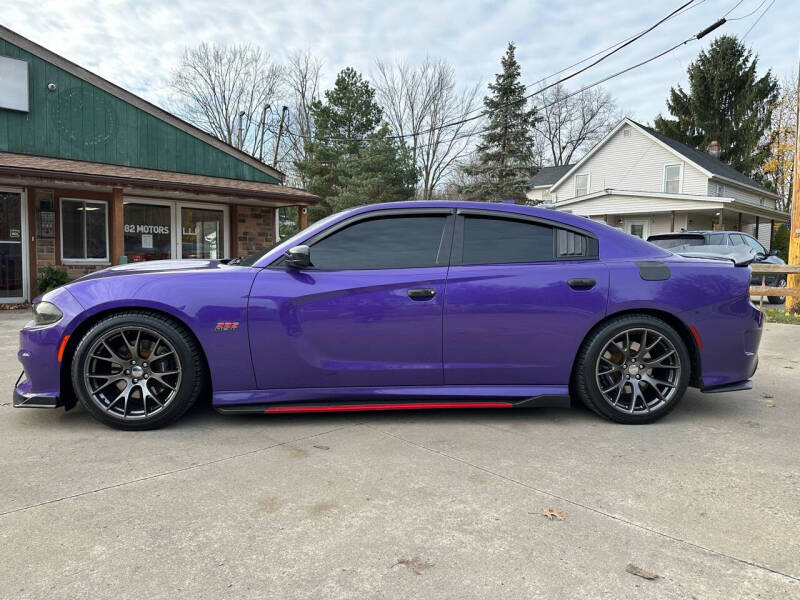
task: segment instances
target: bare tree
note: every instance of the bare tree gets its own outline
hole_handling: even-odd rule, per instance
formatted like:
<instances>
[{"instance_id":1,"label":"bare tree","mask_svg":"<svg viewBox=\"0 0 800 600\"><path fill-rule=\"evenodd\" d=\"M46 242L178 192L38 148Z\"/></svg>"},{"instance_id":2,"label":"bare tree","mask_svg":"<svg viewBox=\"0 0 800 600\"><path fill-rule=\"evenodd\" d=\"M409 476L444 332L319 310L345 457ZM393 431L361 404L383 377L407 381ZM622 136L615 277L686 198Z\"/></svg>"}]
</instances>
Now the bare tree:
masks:
<instances>
[{"instance_id":1,"label":"bare tree","mask_svg":"<svg viewBox=\"0 0 800 600\"><path fill-rule=\"evenodd\" d=\"M594 88L582 91L573 95L565 86L558 84L533 97L541 119L535 126L537 152L543 164L551 164L556 166L569 164L575 161L605 136L620 119L621 115L611 95L602 88Z\"/></svg>"},{"instance_id":2,"label":"bare tree","mask_svg":"<svg viewBox=\"0 0 800 600\"><path fill-rule=\"evenodd\" d=\"M265 121L266 107L273 102L279 90L282 76L282 67L271 60L270 56L257 47L249 44L228 46L204 43L185 51L179 67L174 73L170 85L178 97L177 112L194 124L208 131L221 140L243 150L256 157L261 156L267 131Z\"/></svg>"},{"instance_id":3,"label":"bare tree","mask_svg":"<svg viewBox=\"0 0 800 600\"><path fill-rule=\"evenodd\" d=\"M427 60L415 67L404 62L388 63L379 60L376 64L377 70L375 77L376 97L384 112L384 116L395 135L408 136L405 140L420 176L417 194L422 199L431 199L437 187L453 174L460 159L468 153L472 145L472 139L481 121L457 122L476 112L478 105L478 85L459 90L456 85L454 68L446 62Z\"/></svg>"},{"instance_id":4,"label":"bare tree","mask_svg":"<svg viewBox=\"0 0 800 600\"><path fill-rule=\"evenodd\" d=\"M294 51L289 54L284 71L284 81L287 94L287 102L290 108L285 126L285 145L280 156L279 163L288 174L291 182L300 187L305 187L305 182L299 170L295 168L295 164L306 159L305 141L313 137L314 127L311 105L320 98L320 81L322 62L308 51Z\"/></svg>"}]
</instances>

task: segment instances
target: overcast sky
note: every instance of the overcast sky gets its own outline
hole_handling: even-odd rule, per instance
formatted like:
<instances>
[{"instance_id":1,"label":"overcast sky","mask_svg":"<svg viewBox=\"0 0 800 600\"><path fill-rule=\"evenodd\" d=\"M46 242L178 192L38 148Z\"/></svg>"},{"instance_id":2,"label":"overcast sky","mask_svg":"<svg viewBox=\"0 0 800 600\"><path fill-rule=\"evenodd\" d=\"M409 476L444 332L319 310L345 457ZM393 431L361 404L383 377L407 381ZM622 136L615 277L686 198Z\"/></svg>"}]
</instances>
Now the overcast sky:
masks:
<instances>
[{"instance_id":1,"label":"overcast sky","mask_svg":"<svg viewBox=\"0 0 800 600\"><path fill-rule=\"evenodd\" d=\"M460 81L486 83L499 68L499 60L508 41L516 41L524 82L531 83L642 30L684 3L680 0L644 1L517 0L495 1L450 0L418 2L367 1L359 0L225 2L204 0L180 0L157 2L150 0L3 0L0 22L11 29L159 105L169 107L169 77L185 48L207 40L221 43L250 42L261 45L279 61L291 49L309 49L325 62L325 84L330 83L339 69L350 65L368 75L374 71L375 58L421 60L427 55L453 63ZM583 85L651 56L697 33L733 8L729 18L741 17L759 8L752 16L727 23L715 33L744 34L773 0L737 0L696 0L695 7L671 20L621 52L569 83ZM665 99L671 85L686 81L686 66L713 39L713 35L605 84L622 108L632 117L648 122L665 109ZM800 0L776 0L745 40L759 56L759 71L770 68L779 77L796 76L800 17Z\"/></svg>"}]
</instances>

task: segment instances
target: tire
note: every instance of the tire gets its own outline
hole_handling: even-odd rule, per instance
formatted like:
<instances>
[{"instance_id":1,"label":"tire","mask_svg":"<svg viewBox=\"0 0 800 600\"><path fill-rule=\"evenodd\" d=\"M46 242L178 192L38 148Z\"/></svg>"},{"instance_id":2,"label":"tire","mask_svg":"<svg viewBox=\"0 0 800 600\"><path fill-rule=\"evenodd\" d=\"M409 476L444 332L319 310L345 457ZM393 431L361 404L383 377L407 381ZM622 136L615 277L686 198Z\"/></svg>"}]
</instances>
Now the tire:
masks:
<instances>
[{"instance_id":1,"label":"tire","mask_svg":"<svg viewBox=\"0 0 800 600\"><path fill-rule=\"evenodd\" d=\"M160 428L172 423L182 416L198 400L204 381L203 357L197 343L183 325L165 316L144 311L127 311L104 318L92 326L81 339L74 353L71 366L71 378L74 391L80 403L94 418L111 427L126 430L144 430Z\"/></svg>"},{"instance_id":2,"label":"tire","mask_svg":"<svg viewBox=\"0 0 800 600\"><path fill-rule=\"evenodd\" d=\"M618 423L631 424L643 424L658 420L673 410L683 397L690 378L691 361L686 345L674 328L661 319L645 314L630 314L611 319L597 327L585 340L577 357L573 380L573 390L585 405L598 414Z\"/></svg>"},{"instance_id":3,"label":"tire","mask_svg":"<svg viewBox=\"0 0 800 600\"><path fill-rule=\"evenodd\" d=\"M768 300L770 304L785 304L786 296L769 296ZM787 287L787 281L786 277L783 277L776 282L776 286L781 287Z\"/></svg>"}]
</instances>

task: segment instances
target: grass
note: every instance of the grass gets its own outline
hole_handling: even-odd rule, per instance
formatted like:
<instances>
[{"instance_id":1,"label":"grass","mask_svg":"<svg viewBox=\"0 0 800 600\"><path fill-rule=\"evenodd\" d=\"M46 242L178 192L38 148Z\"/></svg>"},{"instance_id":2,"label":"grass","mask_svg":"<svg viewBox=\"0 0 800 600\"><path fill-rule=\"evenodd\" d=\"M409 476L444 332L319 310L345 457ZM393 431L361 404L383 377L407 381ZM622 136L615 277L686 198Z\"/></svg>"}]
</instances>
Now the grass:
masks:
<instances>
[{"instance_id":1,"label":"grass","mask_svg":"<svg viewBox=\"0 0 800 600\"><path fill-rule=\"evenodd\" d=\"M767 322L773 323L777 323L800 324L800 314L787 314L784 310L784 308L768 308L764 307L763 311L766 317Z\"/></svg>"}]
</instances>

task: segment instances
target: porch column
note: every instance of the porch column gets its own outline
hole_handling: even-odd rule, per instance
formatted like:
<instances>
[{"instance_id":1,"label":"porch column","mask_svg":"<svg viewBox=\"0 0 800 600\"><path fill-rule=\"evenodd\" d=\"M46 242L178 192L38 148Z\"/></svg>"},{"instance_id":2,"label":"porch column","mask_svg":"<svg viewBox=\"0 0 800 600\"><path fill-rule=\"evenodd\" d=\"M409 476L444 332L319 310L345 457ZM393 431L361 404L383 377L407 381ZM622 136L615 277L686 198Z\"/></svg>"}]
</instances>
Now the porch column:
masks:
<instances>
[{"instance_id":1,"label":"porch column","mask_svg":"<svg viewBox=\"0 0 800 600\"><path fill-rule=\"evenodd\" d=\"M110 263L113 265L119 264L119 258L124 255L124 243L123 192L122 188L113 188L112 193L112 199L110 205L110 224L109 233Z\"/></svg>"},{"instance_id":2,"label":"porch column","mask_svg":"<svg viewBox=\"0 0 800 600\"><path fill-rule=\"evenodd\" d=\"M307 211L307 206L298 206L298 229L301 230L306 228L308 224Z\"/></svg>"},{"instance_id":3,"label":"porch column","mask_svg":"<svg viewBox=\"0 0 800 600\"><path fill-rule=\"evenodd\" d=\"M774 220L771 219L770 222L769 246L768 250L772 250L773 245L774 233Z\"/></svg>"},{"instance_id":4,"label":"porch column","mask_svg":"<svg viewBox=\"0 0 800 600\"><path fill-rule=\"evenodd\" d=\"M723 210L721 207L719 211L718 222L718 226L719 230L724 230L723 214Z\"/></svg>"},{"instance_id":5,"label":"porch column","mask_svg":"<svg viewBox=\"0 0 800 600\"><path fill-rule=\"evenodd\" d=\"M675 211L671 211L670 220L670 232L674 232L675 230Z\"/></svg>"},{"instance_id":6,"label":"porch column","mask_svg":"<svg viewBox=\"0 0 800 600\"><path fill-rule=\"evenodd\" d=\"M738 214L738 231L742 232L742 214L740 211Z\"/></svg>"},{"instance_id":7,"label":"porch column","mask_svg":"<svg viewBox=\"0 0 800 600\"><path fill-rule=\"evenodd\" d=\"M755 233L754 237L757 239L759 238L760 228L760 217L756 215L755 229Z\"/></svg>"}]
</instances>

